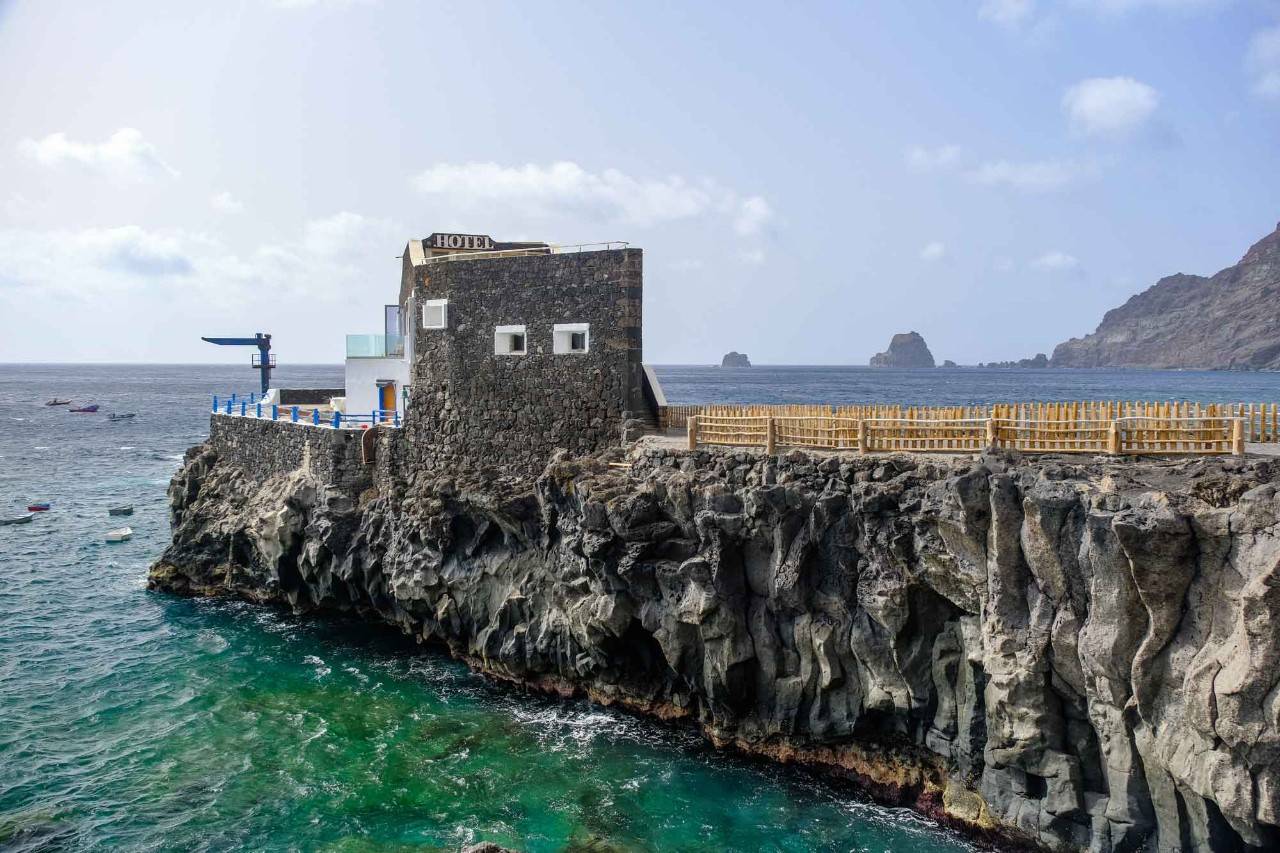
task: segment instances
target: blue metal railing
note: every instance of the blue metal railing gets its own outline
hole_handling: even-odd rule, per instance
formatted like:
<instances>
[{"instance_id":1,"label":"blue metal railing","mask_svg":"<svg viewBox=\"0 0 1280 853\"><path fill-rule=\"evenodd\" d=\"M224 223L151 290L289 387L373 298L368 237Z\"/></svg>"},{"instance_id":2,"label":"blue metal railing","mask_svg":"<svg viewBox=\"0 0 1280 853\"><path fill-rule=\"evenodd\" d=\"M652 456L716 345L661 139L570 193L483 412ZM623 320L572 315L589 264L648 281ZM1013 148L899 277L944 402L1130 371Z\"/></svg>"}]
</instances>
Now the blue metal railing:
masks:
<instances>
[{"instance_id":1,"label":"blue metal railing","mask_svg":"<svg viewBox=\"0 0 1280 853\"><path fill-rule=\"evenodd\" d=\"M401 412L396 409L375 409L366 414L350 414L334 411L322 421L321 406L304 407L296 405L284 407L274 403L266 406L255 391L247 395L233 394L226 396L213 395L212 400L212 411L216 413L276 421L286 417L291 423L341 429L367 429L373 426L384 425L399 428L401 424Z\"/></svg>"}]
</instances>

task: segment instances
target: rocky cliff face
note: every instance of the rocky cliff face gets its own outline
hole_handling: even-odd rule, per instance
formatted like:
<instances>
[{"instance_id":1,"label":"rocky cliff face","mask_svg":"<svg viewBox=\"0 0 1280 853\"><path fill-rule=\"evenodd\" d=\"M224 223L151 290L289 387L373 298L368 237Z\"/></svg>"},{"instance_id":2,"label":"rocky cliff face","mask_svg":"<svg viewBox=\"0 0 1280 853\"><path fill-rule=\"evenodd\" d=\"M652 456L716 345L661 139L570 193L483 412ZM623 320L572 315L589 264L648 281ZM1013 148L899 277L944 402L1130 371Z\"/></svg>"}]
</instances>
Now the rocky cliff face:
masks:
<instances>
[{"instance_id":1,"label":"rocky cliff face","mask_svg":"<svg viewBox=\"0 0 1280 853\"><path fill-rule=\"evenodd\" d=\"M935 368L935 361L924 340L916 331L894 334L887 351L875 354L870 360L870 366L875 367L919 368Z\"/></svg>"},{"instance_id":2,"label":"rocky cliff face","mask_svg":"<svg viewBox=\"0 0 1280 853\"><path fill-rule=\"evenodd\" d=\"M348 611L387 621L497 677L701 725L714 741L783 761L802 762L854 780L882 800L904 804L994 838L1097 851L1279 849L1280 807L1280 464L1232 460L1126 464L1054 459L873 457L676 450L646 439L616 468L609 458L555 459L537 480L414 478L383 482L356 501L299 471L255 482L208 447L194 448L170 487L174 540L150 573L153 587L188 594L233 594L305 609Z\"/></svg>"},{"instance_id":3,"label":"rocky cliff face","mask_svg":"<svg viewBox=\"0 0 1280 853\"><path fill-rule=\"evenodd\" d=\"M1181 274L1166 277L1147 290L1130 298L1125 304L1108 312L1094 333L1059 344L1052 355L1053 367L1217 368L1246 369L1280 369L1280 313L1274 309L1280 297L1280 228L1254 245L1237 265L1225 269L1210 278Z\"/></svg>"}]
</instances>

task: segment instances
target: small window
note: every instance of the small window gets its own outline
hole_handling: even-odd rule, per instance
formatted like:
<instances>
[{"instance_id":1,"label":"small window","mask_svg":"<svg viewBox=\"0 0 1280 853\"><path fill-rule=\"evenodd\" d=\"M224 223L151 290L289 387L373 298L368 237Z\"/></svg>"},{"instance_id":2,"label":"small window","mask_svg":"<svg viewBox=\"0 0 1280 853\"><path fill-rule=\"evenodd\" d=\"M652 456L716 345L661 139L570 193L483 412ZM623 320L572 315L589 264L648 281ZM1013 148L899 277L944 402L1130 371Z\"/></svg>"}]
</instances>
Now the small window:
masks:
<instances>
[{"instance_id":1,"label":"small window","mask_svg":"<svg viewBox=\"0 0 1280 853\"><path fill-rule=\"evenodd\" d=\"M430 329L442 329L447 328L447 307L448 301L444 299L424 300L423 307L423 328Z\"/></svg>"},{"instance_id":2,"label":"small window","mask_svg":"<svg viewBox=\"0 0 1280 853\"><path fill-rule=\"evenodd\" d=\"M558 354L585 353L589 351L589 324L583 323L568 323L566 324L555 324L553 328L553 353Z\"/></svg>"},{"instance_id":3,"label":"small window","mask_svg":"<svg viewBox=\"0 0 1280 853\"><path fill-rule=\"evenodd\" d=\"M495 355L524 355L526 351L526 329L524 325L509 325L495 327Z\"/></svg>"}]
</instances>

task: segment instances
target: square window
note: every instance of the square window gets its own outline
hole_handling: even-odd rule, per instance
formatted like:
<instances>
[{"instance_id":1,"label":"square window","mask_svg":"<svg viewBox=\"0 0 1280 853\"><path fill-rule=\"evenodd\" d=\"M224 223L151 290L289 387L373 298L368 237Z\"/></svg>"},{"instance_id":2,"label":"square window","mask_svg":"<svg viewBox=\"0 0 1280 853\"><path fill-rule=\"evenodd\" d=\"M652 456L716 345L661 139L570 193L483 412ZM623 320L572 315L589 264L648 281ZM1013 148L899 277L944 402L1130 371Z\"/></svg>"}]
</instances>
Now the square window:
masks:
<instances>
[{"instance_id":1,"label":"square window","mask_svg":"<svg viewBox=\"0 0 1280 853\"><path fill-rule=\"evenodd\" d=\"M444 299L424 300L422 312L424 329L442 329L447 328L447 307L448 301Z\"/></svg>"},{"instance_id":2,"label":"square window","mask_svg":"<svg viewBox=\"0 0 1280 853\"><path fill-rule=\"evenodd\" d=\"M553 354L563 354L588 353L590 344L589 324L583 323L566 323L553 325Z\"/></svg>"},{"instance_id":3,"label":"square window","mask_svg":"<svg viewBox=\"0 0 1280 853\"><path fill-rule=\"evenodd\" d=\"M527 342L526 329L524 325L509 325L495 327L494 348L495 355L525 355Z\"/></svg>"}]
</instances>

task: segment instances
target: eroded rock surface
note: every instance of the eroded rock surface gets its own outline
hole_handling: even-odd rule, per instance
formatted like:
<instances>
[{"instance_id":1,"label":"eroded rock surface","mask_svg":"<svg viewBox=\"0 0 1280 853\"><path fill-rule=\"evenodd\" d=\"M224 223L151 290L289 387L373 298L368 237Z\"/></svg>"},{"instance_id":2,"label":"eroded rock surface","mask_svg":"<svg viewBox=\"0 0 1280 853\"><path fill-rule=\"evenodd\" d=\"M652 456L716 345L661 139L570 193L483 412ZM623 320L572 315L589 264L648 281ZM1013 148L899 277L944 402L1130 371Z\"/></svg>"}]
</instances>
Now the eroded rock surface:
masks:
<instances>
[{"instance_id":1,"label":"eroded rock surface","mask_svg":"<svg viewBox=\"0 0 1280 853\"><path fill-rule=\"evenodd\" d=\"M715 742L851 777L881 800L904 804L992 837L1096 851L1280 849L1280 465L1250 459L1127 464L1056 459L862 457L677 450L643 441L619 468L607 458L555 459L537 480L415 478L380 484L356 501L301 471L256 482L207 447L194 448L170 487L174 542L152 569L152 586L186 594L234 594L306 609L351 611L388 621L498 677L699 724Z\"/></svg>"}]
</instances>

